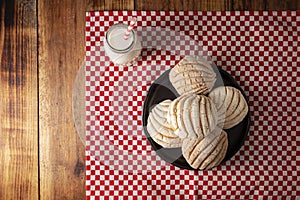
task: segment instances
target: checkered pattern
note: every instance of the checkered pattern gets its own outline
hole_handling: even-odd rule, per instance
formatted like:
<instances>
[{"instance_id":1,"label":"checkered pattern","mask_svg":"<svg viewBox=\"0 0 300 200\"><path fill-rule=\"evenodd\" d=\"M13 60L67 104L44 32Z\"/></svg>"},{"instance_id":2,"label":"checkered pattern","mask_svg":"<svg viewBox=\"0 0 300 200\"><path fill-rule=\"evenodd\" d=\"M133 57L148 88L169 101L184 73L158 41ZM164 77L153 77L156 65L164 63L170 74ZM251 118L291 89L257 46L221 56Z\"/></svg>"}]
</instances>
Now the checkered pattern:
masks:
<instances>
[{"instance_id":1,"label":"checkered pattern","mask_svg":"<svg viewBox=\"0 0 300 200\"><path fill-rule=\"evenodd\" d=\"M300 50L300 12L211 12L117 11L115 12L89 12L86 16L86 188L87 199L107 199L114 196L155 198L160 199L259 199L263 197L287 197L300 198L300 123ZM244 90L249 98L250 111L252 116L250 132L243 147L232 159L223 165L208 171L191 171L177 168L161 160L151 148L142 130L142 109L143 101L152 82L166 70L173 66L186 54L199 53L210 56L215 63L232 74ZM125 66L121 67L114 66L104 54L102 43L105 31L116 22L128 22L132 16L137 16L137 33L141 37L143 49L142 54L137 63L130 67Z\"/></svg>"}]
</instances>

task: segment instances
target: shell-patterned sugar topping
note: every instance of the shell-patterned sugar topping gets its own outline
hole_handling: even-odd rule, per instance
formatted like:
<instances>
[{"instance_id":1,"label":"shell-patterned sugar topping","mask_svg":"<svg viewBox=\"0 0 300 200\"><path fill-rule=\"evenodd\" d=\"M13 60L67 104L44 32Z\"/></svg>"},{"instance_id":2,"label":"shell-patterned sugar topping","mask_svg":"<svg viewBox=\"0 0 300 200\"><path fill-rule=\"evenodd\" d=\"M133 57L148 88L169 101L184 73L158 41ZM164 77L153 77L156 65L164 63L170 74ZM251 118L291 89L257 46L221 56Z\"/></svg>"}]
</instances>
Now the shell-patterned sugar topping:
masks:
<instances>
[{"instance_id":1,"label":"shell-patterned sugar topping","mask_svg":"<svg viewBox=\"0 0 300 200\"><path fill-rule=\"evenodd\" d=\"M185 56L170 72L169 77L170 81L177 92L181 95L190 93L201 94L207 94L213 87L215 83L216 79L216 74L212 67L211 63L210 63L201 56Z\"/></svg>"},{"instance_id":2,"label":"shell-patterned sugar topping","mask_svg":"<svg viewBox=\"0 0 300 200\"><path fill-rule=\"evenodd\" d=\"M226 154L227 149L228 145L227 133L223 130L217 127L217 128L204 138L200 138L196 139L188 138L183 141L182 148L182 152L184 157L191 167L195 169L199 169L203 170L206 169L210 169L214 167L219 165L223 160Z\"/></svg>"},{"instance_id":3,"label":"shell-patterned sugar topping","mask_svg":"<svg viewBox=\"0 0 300 200\"><path fill-rule=\"evenodd\" d=\"M248 105L244 97L241 92L237 89L233 87L229 86L224 86L226 87L219 87L213 90L209 95L209 96L212 100L216 106L218 113L218 124L221 128L228 129L233 127L238 124L244 119L248 112Z\"/></svg>"},{"instance_id":4,"label":"shell-patterned sugar topping","mask_svg":"<svg viewBox=\"0 0 300 200\"><path fill-rule=\"evenodd\" d=\"M203 95L189 94L180 97L176 106L176 123L178 128L175 130L175 134L176 134L181 138L202 138L209 134L213 130L214 130L217 124L217 111L211 99Z\"/></svg>"},{"instance_id":5,"label":"shell-patterned sugar topping","mask_svg":"<svg viewBox=\"0 0 300 200\"><path fill-rule=\"evenodd\" d=\"M152 139L157 143L163 147L171 148L180 147L182 143L182 139L177 136L174 132L171 125L168 122L166 116L168 115L169 107L171 103L171 100L166 100L156 105L150 112L147 123L147 130Z\"/></svg>"}]
</instances>

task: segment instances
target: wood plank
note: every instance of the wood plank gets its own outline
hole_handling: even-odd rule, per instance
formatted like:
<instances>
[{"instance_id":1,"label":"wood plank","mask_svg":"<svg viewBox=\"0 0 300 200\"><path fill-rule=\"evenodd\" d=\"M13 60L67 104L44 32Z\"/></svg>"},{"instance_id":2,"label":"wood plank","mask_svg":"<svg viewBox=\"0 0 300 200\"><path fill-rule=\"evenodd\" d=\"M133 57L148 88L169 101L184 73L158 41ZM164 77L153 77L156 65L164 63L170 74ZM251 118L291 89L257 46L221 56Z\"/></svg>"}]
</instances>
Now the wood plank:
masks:
<instances>
[{"instance_id":1,"label":"wood plank","mask_svg":"<svg viewBox=\"0 0 300 200\"><path fill-rule=\"evenodd\" d=\"M232 0L232 10L236 10L240 11L245 10L266 10L266 6L265 1L267 0L236 0Z\"/></svg>"},{"instance_id":2,"label":"wood plank","mask_svg":"<svg viewBox=\"0 0 300 200\"><path fill-rule=\"evenodd\" d=\"M288 0L284 1L272 0L267 0L266 3L266 10L299 10L300 8L300 4L299 0Z\"/></svg>"},{"instance_id":3,"label":"wood plank","mask_svg":"<svg viewBox=\"0 0 300 200\"><path fill-rule=\"evenodd\" d=\"M275 10L298 10L300 9L299 5L300 6L299 0L287 0L285 1L279 0L237 0L232 0L232 10L260 10L258 11L266 10L270 10L268 11Z\"/></svg>"},{"instance_id":4,"label":"wood plank","mask_svg":"<svg viewBox=\"0 0 300 200\"><path fill-rule=\"evenodd\" d=\"M79 1L68 0L64 1L56 0L38 0L39 53L38 57L39 63L39 113L40 122L39 126L40 130L40 199L85 199L85 149L75 129L72 114L72 93L74 81L78 70L84 59L85 53L85 1Z\"/></svg>"},{"instance_id":5,"label":"wood plank","mask_svg":"<svg viewBox=\"0 0 300 200\"><path fill-rule=\"evenodd\" d=\"M231 0L207 0L203 1L187 0L186 1L180 0L170 0L160 1L136 0L136 9L139 10L174 10L178 11L183 10L206 10L214 11L225 10L229 10L231 7Z\"/></svg>"},{"instance_id":6,"label":"wood plank","mask_svg":"<svg viewBox=\"0 0 300 200\"><path fill-rule=\"evenodd\" d=\"M87 11L95 11L100 10L98 11L111 10L134 10L135 8L135 0L87 0Z\"/></svg>"},{"instance_id":7,"label":"wood plank","mask_svg":"<svg viewBox=\"0 0 300 200\"><path fill-rule=\"evenodd\" d=\"M19 199L38 199L38 114L37 57L36 2L35 0L21 1L5 0L0 2L0 86L1 90L0 101L0 180L0 199L6 199L10 200Z\"/></svg>"},{"instance_id":8,"label":"wood plank","mask_svg":"<svg viewBox=\"0 0 300 200\"><path fill-rule=\"evenodd\" d=\"M162 1L158 0L151 1L147 0L122 0L124 1L116 0L87 0L87 11L92 11L101 10L99 11L108 10L207 10L211 11L222 10L222 11L227 10L300 10L299 0L284 0L286 1L278 0L220 0L222 1L214 0L200 0L202 1L189 0L185 1L181 0L166 0Z\"/></svg>"},{"instance_id":9,"label":"wood plank","mask_svg":"<svg viewBox=\"0 0 300 200\"><path fill-rule=\"evenodd\" d=\"M287 8L287 2L285 1L269 0L267 0L265 3L265 10L286 10Z\"/></svg>"}]
</instances>

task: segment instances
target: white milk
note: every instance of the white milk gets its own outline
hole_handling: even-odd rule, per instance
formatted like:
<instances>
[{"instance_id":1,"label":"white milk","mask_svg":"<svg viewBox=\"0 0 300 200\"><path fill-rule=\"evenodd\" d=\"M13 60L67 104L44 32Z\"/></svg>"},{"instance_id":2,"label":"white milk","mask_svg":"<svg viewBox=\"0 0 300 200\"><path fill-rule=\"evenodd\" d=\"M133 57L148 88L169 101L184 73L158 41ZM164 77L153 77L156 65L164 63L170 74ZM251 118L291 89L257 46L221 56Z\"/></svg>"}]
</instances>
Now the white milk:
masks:
<instances>
[{"instance_id":1,"label":"white milk","mask_svg":"<svg viewBox=\"0 0 300 200\"><path fill-rule=\"evenodd\" d=\"M106 54L115 65L129 65L133 63L133 61L137 59L141 52L142 46L141 48L141 43L136 34L133 30L132 30L128 39L126 41L124 38L128 26L124 24L116 24L112 26L111 26L106 33L105 37L104 46L105 52Z\"/></svg>"}]
</instances>

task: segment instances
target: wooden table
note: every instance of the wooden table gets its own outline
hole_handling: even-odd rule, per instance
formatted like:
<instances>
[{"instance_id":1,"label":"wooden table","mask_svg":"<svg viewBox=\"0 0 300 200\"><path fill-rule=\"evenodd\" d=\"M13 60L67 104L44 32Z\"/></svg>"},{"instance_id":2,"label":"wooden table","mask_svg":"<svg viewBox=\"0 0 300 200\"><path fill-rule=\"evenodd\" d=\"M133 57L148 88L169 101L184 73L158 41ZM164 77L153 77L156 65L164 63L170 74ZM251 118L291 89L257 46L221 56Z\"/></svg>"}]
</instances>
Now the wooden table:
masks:
<instances>
[{"instance_id":1,"label":"wooden table","mask_svg":"<svg viewBox=\"0 0 300 200\"><path fill-rule=\"evenodd\" d=\"M154 1L138 0L109 1L99 0L76 1L72 0L61 1L57 0L48 1L44 0L1 0L0 19L0 86L1 90L0 103L0 199L85 199L85 148L76 131L72 115L72 94L74 82L77 72L84 60L85 54L85 12L97 10L300 10L300 4L298 0L255 0L251 1L239 0L215 0L199 1L189 0L185 1L179 0Z\"/></svg>"}]
</instances>

